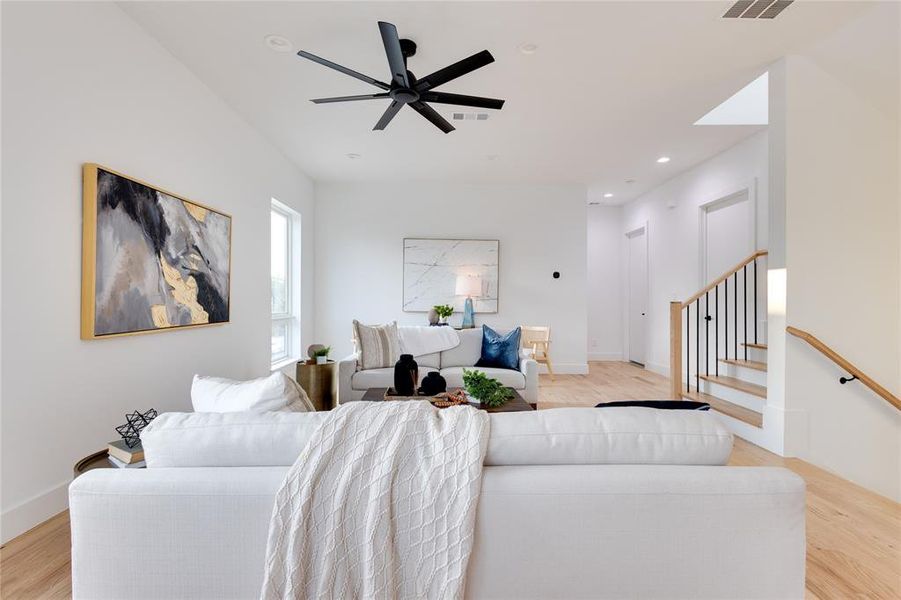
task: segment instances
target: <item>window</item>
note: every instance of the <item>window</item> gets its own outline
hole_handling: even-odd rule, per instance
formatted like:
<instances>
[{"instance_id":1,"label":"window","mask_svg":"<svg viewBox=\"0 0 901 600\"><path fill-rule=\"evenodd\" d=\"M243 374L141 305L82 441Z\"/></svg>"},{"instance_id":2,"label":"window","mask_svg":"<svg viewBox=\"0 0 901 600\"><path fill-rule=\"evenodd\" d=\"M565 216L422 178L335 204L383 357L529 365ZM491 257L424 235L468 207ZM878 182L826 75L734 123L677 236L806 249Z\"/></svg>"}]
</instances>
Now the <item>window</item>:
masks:
<instances>
[{"instance_id":1,"label":"window","mask_svg":"<svg viewBox=\"0 0 901 600\"><path fill-rule=\"evenodd\" d=\"M270 240L271 262L271 311L272 315L271 344L271 361L273 365L295 358L299 355L300 335L300 215L277 201L273 199L270 217L271 235Z\"/></svg>"}]
</instances>

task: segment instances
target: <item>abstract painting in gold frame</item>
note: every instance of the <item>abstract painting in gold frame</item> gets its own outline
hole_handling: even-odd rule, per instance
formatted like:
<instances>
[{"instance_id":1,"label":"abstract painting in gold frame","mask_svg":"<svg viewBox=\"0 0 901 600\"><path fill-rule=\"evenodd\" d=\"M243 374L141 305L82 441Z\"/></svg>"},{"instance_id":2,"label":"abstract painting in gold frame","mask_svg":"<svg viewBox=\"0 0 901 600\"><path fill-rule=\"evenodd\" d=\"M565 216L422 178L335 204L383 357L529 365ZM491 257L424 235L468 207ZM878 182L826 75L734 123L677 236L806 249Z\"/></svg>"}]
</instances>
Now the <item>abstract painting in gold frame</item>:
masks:
<instances>
[{"instance_id":1,"label":"abstract painting in gold frame","mask_svg":"<svg viewBox=\"0 0 901 600\"><path fill-rule=\"evenodd\" d=\"M82 339L96 339L226 323L230 319L231 216L96 164L84 164L83 174Z\"/></svg>"}]
</instances>

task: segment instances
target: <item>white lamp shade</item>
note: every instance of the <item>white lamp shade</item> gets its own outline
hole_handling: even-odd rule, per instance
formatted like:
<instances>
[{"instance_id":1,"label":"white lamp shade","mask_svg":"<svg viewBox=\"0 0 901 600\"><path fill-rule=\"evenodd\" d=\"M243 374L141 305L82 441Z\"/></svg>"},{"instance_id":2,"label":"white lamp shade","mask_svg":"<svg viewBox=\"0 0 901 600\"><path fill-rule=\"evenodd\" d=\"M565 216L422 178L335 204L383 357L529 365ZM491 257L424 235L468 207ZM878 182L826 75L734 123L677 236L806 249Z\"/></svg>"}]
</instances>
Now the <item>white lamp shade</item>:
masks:
<instances>
[{"instance_id":1,"label":"white lamp shade","mask_svg":"<svg viewBox=\"0 0 901 600\"><path fill-rule=\"evenodd\" d=\"M455 294L459 296L473 297L482 296L482 285L481 278L477 276L459 275L456 280L456 285Z\"/></svg>"}]
</instances>

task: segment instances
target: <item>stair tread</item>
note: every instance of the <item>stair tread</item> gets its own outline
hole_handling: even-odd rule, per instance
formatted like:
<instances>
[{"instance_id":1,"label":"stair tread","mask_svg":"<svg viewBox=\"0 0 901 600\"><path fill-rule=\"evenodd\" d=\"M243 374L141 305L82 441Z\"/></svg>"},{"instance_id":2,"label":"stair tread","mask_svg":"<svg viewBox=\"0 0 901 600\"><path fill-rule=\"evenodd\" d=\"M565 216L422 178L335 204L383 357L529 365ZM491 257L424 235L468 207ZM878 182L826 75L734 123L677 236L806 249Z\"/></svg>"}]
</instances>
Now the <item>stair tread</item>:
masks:
<instances>
[{"instance_id":1,"label":"stair tread","mask_svg":"<svg viewBox=\"0 0 901 600\"><path fill-rule=\"evenodd\" d=\"M767 371L767 363L758 361L738 359L720 359L720 362L752 369L765 372Z\"/></svg>"},{"instance_id":2,"label":"stair tread","mask_svg":"<svg viewBox=\"0 0 901 600\"><path fill-rule=\"evenodd\" d=\"M753 426L758 428L762 428L763 418L763 414L727 401L712 395L703 392L699 392L696 388L692 388L690 392L683 392L682 397L690 400L709 403L712 409Z\"/></svg>"},{"instance_id":3,"label":"stair tread","mask_svg":"<svg viewBox=\"0 0 901 600\"><path fill-rule=\"evenodd\" d=\"M742 345L750 348L754 348L758 349L767 350L768 348L767 344L753 343L742 343Z\"/></svg>"},{"instance_id":4,"label":"stair tread","mask_svg":"<svg viewBox=\"0 0 901 600\"><path fill-rule=\"evenodd\" d=\"M721 376L709 375L700 375L700 379L728 387L763 398L767 398L767 391L765 386L754 384L734 377L719 375Z\"/></svg>"}]
</instances>

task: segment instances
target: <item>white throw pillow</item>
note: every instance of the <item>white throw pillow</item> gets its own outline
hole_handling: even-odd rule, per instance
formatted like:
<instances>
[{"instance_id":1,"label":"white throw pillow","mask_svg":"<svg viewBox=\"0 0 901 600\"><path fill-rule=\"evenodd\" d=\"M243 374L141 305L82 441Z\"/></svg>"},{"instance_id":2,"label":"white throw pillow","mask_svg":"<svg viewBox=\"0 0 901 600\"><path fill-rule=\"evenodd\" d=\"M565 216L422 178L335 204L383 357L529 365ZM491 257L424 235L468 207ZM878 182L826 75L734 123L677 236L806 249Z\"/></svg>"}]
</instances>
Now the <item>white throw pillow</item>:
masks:
<instances>
[{"instance_id":1,"label":"white throw pillow","mask_svg":"<svg viewBox=\"0 0 901 600\"><path fill-rule=\"evenodd\" d=\"M191 391L192 404L195 412L208 412L221 413L246 411L261 412L279 411L298 412L314 411L312 404L304 390L293 380L282 372L278 371L266 377L243 381L239 381L224 378L194 375Z\"/></svg>"}]
</instances>

